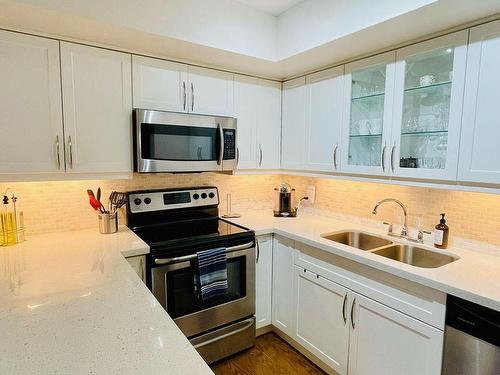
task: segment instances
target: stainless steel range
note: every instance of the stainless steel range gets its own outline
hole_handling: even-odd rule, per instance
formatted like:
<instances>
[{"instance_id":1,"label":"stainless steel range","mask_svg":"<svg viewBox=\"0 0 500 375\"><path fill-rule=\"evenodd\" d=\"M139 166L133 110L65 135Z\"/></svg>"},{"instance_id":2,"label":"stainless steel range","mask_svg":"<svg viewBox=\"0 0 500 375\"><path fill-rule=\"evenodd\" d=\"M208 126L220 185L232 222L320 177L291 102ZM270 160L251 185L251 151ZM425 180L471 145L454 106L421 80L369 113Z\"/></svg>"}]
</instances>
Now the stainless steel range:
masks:
<instances>
[{"instance_id":1,"label":"stainless steel range","mask_svg":"<svg viewBox=\"0 0 500 375\"><path fill-rule=\"evenodd\" d=\"M205 360L210 363L255 345L255 232L218 218L219 195L216 187L196 187L128 192L128 226L151 247L151 251L147 258L147 285L161 304ZM227 293L204 301L200 297L196 285L197 271L196 260L198 251L225 247L227 270Z\"/></svg>"}]
</instances>

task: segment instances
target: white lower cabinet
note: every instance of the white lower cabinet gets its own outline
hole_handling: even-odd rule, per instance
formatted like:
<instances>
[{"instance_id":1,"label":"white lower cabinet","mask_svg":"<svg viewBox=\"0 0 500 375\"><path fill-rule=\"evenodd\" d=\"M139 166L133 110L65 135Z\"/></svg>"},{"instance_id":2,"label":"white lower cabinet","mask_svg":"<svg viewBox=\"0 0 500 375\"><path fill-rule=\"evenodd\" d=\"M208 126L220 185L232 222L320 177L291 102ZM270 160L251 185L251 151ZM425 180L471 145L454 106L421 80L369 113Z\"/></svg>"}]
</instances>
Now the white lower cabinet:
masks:
<instances>
[{"instance_id":1,"label":"white lower cabinet","mask_svg":"<svg viewBox=\"0 0 500 375\"><path fill-rule=\"evenodd\" d=\"M272 320L272 269L273 265L272 261L273 257L273 242L272 235L264 235L257 238L256 265L256 328L258 329L270 325Z\"/></svg>"},{"instance_id":2,"label":"white lower cabinet","mask_svg":"<svg viewBox=\"0 0 500 375\"><path fill-rule=\"evenodd\" d=\"M146 263L144 254L139 256L137 256L127 257L126 259L132 268L137 274L141 279L144 282L146 282L145 278L146 274Z\"/></svg>"},{"instance_id":3,"label":"white lower cabinet","mask_svg":"<svg viewBox=\"0 0 500 375\"><path fill-rule=\"evenodd\" d=\"M294 264L294 241L276 235L273 241L273 289L272 312L272 322L274 326L292 338L294 332L295 308L293 300L295 294L292 286L294 283L294 276L293 272Z\"/></svg>"},{"instance_id":4,"label":"white lower cabinet","mask_svg":"<svg viewBox=\"0 0 500 375\"><path fill-rule=\"evenodd\" d=\"M349 340L349 323L347 317L347 310L349 290L318 275L303 268L295 266L296 310L296 333L295 338L299 343L340 374L347 374Z\"/></svg>"},{"instance_id":5,"label":"white lower cabinet","mask_svg":"<svg viewBox=\"0 0 500 375\"><path fill-rule=\"evenodd\" d=\"M436 309L431 320L438 328L397 310L406 303L414 303L417 311L422 305L412 297L415 292L420 298L427 299L440 306L445 304L445 296L436 295L437 291L418 288L418 284L408 285L391 275L380 275L381 271L375 272L373 284L366 280L368 267L349 261L344 262L336 257L334 263L329 263L328 253L276 235L273 244L273 270L272 324L297 344L319 360L318 364L328 372L353 375L439 375L441 370L444 333L438 320L444 320L444 309ZM396 300L379 297L390 293ZM398 284L402 291L393 290ZM380 278L384 279L383 283L377 283ZM315 254L319 259L314 258L309 254Z\"/></svg>"},{"instance_id":6,"label":"white lower cabinet","mask_svg":"<svg viewBox=\"0 0 500 375\"><path fill-rule=\"evenodd\" d=\"M441 365L443 342L443 332L426 324L354 292L349 312L351 323L351 331L349 353L349 375L441 375Z\"/></svg>"}]
</instances>

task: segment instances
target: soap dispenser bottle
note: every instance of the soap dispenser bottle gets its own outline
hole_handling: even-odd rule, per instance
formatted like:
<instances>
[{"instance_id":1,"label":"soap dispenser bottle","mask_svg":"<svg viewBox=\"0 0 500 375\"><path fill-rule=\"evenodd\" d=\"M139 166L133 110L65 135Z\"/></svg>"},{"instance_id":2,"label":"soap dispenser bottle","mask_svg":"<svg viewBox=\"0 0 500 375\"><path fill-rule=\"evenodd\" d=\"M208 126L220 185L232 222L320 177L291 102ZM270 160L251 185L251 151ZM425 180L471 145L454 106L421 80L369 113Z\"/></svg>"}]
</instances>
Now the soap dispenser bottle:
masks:
<instances>
[{"instance_id":1,"label":"soap dispenser bottle","mask_svg":"<svg viewBox=\"0 0 500 375\"><path fill-rule=\"evenodd\" d=\"M445 215L443 212L441 215L440 223L435 227L434 238L434 247L442 249L446 249L448 245L449 232L449 228L446 224Z\"/></svg>"}]
</instances>

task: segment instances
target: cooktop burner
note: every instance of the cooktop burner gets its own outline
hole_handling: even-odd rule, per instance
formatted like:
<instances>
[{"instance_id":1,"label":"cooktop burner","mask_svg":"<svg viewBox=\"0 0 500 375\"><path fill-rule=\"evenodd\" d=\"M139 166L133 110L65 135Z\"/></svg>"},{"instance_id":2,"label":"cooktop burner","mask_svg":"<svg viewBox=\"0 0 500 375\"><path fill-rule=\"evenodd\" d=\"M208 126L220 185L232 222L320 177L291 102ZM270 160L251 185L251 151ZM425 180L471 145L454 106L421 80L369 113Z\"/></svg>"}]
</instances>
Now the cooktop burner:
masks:
<instances>
[{"instance_id":1,"label":"cooktop burner","mask_svg":"<svg viewBox=\"0 0 500 375\"><path fill-rule=\"evenodd\" d=\"M196 187L194 188L168 189L129 192L127 205L128 225L134 232L150 246L151 254L176 254L188 252L194 252L207 248L230 246L236 242L252 241L255 236L254 232L248 229L218 218L218 192L216 187Z\"/></svg>"},{"instance_id":2,"label":"cooktop burner","mask_svg":"<svg viewBox=\"0 0 500 375\"><path fill-rule=\"evenodd\" d=\"M214 244L218 242L236 239L252 238L254 234L252 231L225 221L221 219L216 219L214 223L200 222L182 223L154 226L156 227L145 227L134 229L134 232L150 246L152 252L171 250L198 245Z\"/></svg>"}]
</instances>

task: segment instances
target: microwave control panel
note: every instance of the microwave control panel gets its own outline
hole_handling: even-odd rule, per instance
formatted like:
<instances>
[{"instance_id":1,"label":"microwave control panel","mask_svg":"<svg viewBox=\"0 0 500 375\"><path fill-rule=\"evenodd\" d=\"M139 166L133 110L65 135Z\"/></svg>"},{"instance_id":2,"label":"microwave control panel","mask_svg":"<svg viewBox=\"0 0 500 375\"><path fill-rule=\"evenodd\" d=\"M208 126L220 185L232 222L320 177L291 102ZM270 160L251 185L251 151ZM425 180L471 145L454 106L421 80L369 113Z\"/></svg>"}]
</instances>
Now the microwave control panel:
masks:
<instances>
[{"instance_id":1,"label":"microwave control panel","mask_svg":"<svg viewBox=\"0 0 500 375\"><path fill-rule=\"evenodd\" d=\"M232 160L236 158L236 130L234 129L223 129L224 137L224 160Z\"/></svg>"}]
</instances>

